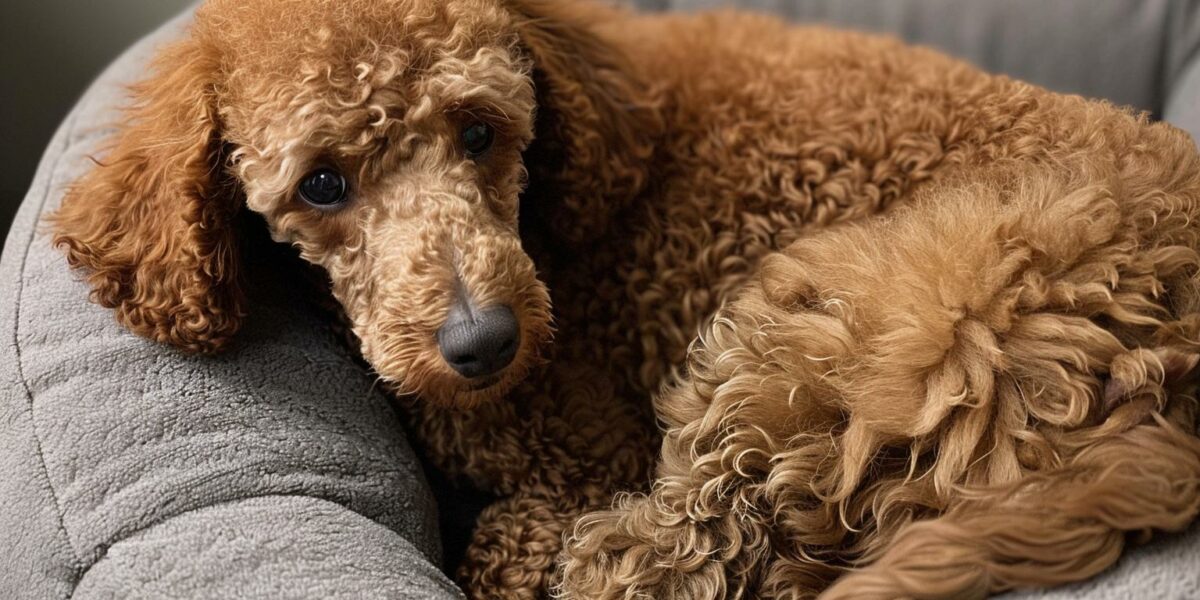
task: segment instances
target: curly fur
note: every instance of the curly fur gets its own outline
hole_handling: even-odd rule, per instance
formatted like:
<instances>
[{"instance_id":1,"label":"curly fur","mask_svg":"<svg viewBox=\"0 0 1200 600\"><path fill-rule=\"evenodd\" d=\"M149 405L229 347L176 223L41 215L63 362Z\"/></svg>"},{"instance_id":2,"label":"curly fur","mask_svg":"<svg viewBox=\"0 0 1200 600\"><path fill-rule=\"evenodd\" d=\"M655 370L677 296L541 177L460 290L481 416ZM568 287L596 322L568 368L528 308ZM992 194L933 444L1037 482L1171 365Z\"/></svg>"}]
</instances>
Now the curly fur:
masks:
<instances>
[{"instance_id":1,"label":"curly fur","mask_svg":"<svg viewBox=\"0 0 1200 600\"><path fill-rule=\"evenodd\" d=\"M576 524L564 561L563 590L580 597L811 598L844 573L823 598L977 597L1014 587L1055 584L1085 578L1111 565L1123 548L1125 531L1184 528L1200 508L1200 440L1195 437L1196 320L1173 312L1166 289L1193 290L1197 261L1193 201L1127 186L1113 174L1074 164L1068 168L1023 165L972 170L964 181L923 188L906 207L885 218L808 237L763 261L759 277L704 330L689 359L687 376L655 402L667 429L656 482L647 495L622 496L611 510L586 515ZM1168 182L1174 166L1157 166L1129 177Z\"/></svg>"},{"instance_id":2,"label":"curly fur","mask_svg":"<svg viewBox=\"0 0 1200 600\"><path fill-rule=\"evenodd\" d=\"M437 466L501 496L481 516L458 577L473 598L691 598L760 597L976 597L1013 587L1054 584L1090 576L1115 561L1129 532L1182 528L1200 511L1200 447L1193 379L1200 342L1200 160L1186 134L1100 102L1053 94L887 38L801 27L743 13L645 16L563 0L211 0L200 9L190 37L164 52L101 164L72 188L54 222L71 264L86 268L95 298L135 332L198 352L220 350L243 319L231 222L241 205L263 215L274 237L323 270L367 360L407 408L418 439ZM479 304L511 304L523 330L517 360L493 386L476 390L439 360L434 334L463 289ZM299 178L321 164L353 174L354 200L337 213L312 209L292 192ZM465 157L455 135L466 119L485 119L500 131L496 147L478 161ZM655 417L665 426L655 484L647 490L660 437Z\"/></svg>"}]
</instances>

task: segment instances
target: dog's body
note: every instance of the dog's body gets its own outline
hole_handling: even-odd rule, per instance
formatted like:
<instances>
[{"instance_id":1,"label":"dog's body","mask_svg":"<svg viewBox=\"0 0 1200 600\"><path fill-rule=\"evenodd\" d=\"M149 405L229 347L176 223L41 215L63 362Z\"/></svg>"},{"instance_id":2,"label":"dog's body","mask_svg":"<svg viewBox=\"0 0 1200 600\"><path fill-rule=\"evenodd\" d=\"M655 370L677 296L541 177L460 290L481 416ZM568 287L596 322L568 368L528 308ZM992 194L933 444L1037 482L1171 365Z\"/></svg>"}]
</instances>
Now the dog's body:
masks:
<instances>
[{"instance_id":1,"label":"dog's body","mask_svg":"<svg viewBox=\"0 0 1200 600\"><path fill-rule=\"evenodd\" d=\"M801 27L750 15L634 16L575 2L524 1L346 2L379 20L396 10L396 31L346 25L375 59L327 49L315 54L332 65L298 83L273 73L300 98L344 69L373 84L363 97L341 94L344 105L390 116L387 73L397 80L412 138L380 128L406 150L388 164L362 166L359 218L310 214L276 191L299 176L295 152L271 123L298 126L269 111L287 94L249 91L255 70L224 48L237 25L233 3L214 1L201 14L200 44L229 68L214 86L221 130L251 208L266 215L273 232L326 270L371 363L404 397L420 441L438 466L497 492L502 498L483 513L459 576L474 598L537 597L548 592L566 535L558 588L568 597L812 597L849 570L830 595L860 597L971 595L1085 577L1116 560L1124 531L1182 527L1200 504L1200 445L1190 381L1200 327L1196 273L1200 246L1200 161L1187 135L1097 102L1058 96L889 39ZM148 159L120 161L80 184L57 220L73 263L92 268L98 297L136 331L195 349L212 349L235 325L236 303L222 295L217 316L158 318L193 290L151 303L137 284L148 261L113 250L147 232L97 219L97 194L120 206L122 185L152 190L179 175L134 178L156 166ZM522 330L515 365L478 387L463 387L430 349L459 293L510 305ZM491 158L462 159L437 148L444 124L428 115L460 110L445 89L469 98L494 87L486 108L506 120ZM206 241L188 255L205 267L181 280L204 291L230 285L228 250ZM612 502L614 492L646 490L657 450L656 414L667 427L655 485L649 495ZM512 240L521 159L530 179L520 203L520 241L540 280ZM330 2L261 0L261 20L279 5L325 15ZM145 154L147 133L133 126L116 148L117 157ZM555 309L555 340L536 360L549 326L542 283ZM429 206L378 209L395 197L430 198ZM687 361L686 371L652 406L651 399ZM360 138L334 130L326 145Z\"/></svg>"}]
</instances>

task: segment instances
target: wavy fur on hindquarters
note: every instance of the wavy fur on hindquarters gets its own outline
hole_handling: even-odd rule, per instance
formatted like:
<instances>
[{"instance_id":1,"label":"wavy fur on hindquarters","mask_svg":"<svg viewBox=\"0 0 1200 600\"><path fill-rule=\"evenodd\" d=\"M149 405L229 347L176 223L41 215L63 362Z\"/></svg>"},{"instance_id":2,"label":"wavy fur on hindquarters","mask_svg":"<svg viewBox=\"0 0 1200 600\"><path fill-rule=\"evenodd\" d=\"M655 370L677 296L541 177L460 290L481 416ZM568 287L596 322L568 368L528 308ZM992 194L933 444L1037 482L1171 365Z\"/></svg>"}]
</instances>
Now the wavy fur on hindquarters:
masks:
<instances>
[{"instance_id":1,"label":"wavy fur on hindquarters","mask_svg":"<svg viewBox=\"0 0 1200 600\"><path fill-rule=\"evenodd\" d=\"M977 597L1012 587L1060 583L1092 576L1119 557L1125 532L1183 528L1200 510L1200 443L1195 436L1197 412L1191 376L1198 330L1190 310L1198 261L1189 221L1168 194L1125 188L1115 173L1085 162L1059 168L1008 165L932 188L889 218L822 232L764 260L758 280L714 319L692 351L688 376L656 401L667 427L657 483L648 495L622 496L612 510L585 515L576 525L563 557L561 591L574 598L814 597L845 573L827 595L834 598L917 597Z\"/></svg>"},{"instance_id":2,"label":"wavy fur on hindquarters","mask_svg":"<svg viewBox=\"0 0 1200 600\"><path fill-rule=\"evenodd\" d=\"M1181 530L1188 525L1200 505L1200 440L1179 428L1195 423L1194 398L1181 398L1165 416L1152 412L1150 401L1128 411L1144 422L1122 432L1118 428L1083 451L1066 466L1001 489L989 490L968 497L944 516L906 526L877 560L837 581L822 597L828 600L909 597L961 598L1009 588L1054 585L1094 576L1116 561L1124 547L1127 532L1148 533L1152 530Z\"/></svg>"}]
</instances>

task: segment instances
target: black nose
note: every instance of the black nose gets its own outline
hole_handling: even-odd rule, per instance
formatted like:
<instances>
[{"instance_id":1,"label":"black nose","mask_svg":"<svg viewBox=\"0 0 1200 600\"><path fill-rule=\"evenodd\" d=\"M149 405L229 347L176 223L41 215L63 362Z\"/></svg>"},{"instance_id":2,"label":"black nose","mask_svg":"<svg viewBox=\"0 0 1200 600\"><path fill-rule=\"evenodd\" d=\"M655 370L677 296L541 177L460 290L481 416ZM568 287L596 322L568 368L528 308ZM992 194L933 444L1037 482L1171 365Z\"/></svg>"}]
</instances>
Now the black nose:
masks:
<instances>
[{"instance_id":1,"label":"black nose","mask_svg":"<svg viewBox=\"0 0 1200 600\"><path fill-rule=\"evenodd\" d=\"M442 356L455 371L467 378L485 377L499 372L511 363L516 354L520 339L518 323L511 309L506 306L497 306L478 311L460 304L452 309L445 323L438 332L437 337Z\"/></svg>"}]
</instances>

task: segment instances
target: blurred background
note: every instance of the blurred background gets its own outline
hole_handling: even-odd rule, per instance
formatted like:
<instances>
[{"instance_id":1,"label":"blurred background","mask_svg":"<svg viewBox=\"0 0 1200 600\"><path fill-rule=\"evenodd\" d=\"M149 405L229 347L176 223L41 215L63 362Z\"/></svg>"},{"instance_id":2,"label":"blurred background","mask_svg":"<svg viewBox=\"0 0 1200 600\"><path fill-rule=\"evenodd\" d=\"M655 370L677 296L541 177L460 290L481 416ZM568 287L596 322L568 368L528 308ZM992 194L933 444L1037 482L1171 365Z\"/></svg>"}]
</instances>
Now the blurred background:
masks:
<instances>
[{"instance_id":1,"label":"blurred background","mask_svg":"<svg viewBox=\"0 0 1200 600\"><path fill-rule=\"evenodd\" d=\"M13 213L25 194L44 148L60 122L89 83L109 62L134 41L189 5L194 0L0 0L0 23L4 24L5 42L0 57L0 138L0 162L7 171L0 179L0 241L4 236Z\"/></svg>"}]
</instances>

